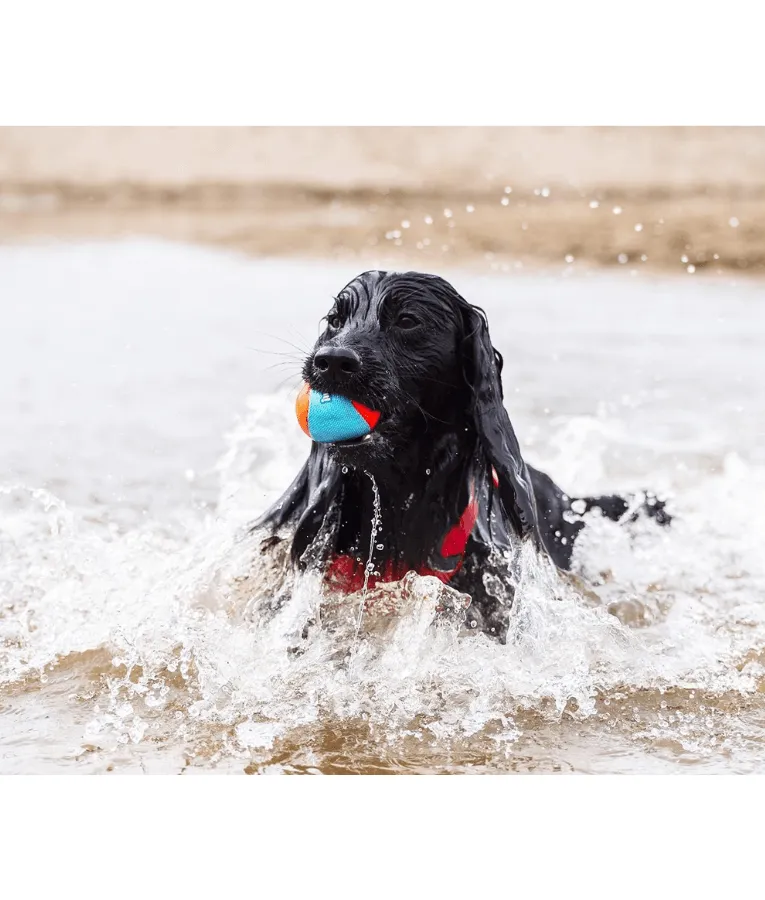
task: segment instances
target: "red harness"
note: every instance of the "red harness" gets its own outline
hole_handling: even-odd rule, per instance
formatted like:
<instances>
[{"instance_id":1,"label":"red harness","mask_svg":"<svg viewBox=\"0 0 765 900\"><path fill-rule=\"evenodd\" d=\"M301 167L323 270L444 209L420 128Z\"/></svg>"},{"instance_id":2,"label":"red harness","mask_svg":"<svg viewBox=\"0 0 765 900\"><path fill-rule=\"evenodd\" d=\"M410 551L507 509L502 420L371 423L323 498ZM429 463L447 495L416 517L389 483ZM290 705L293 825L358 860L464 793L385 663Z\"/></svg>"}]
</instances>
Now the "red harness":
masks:
<instances>
[{"instance_id":1,"label":"red harness","mask_svg":"<svg viewBox=\"0 0 765 900\"><path fill-rule=\"evenodd\" d=\"M433 576L447 584L459 570L462 564L467 543L474 527L478 514L478 503L475 494L475 484L471 479L468 503L457 524L450 529L443 540L440 549L440 556L445 560L456 559L455 565L447 570L424 567L418 569L417 574L423 576ZM350 555L339 555L333 557L325 574L325 581L331 589L348 593L361 590L364 586L365 564ZM402 563L390 561L376 574L369 574L368 587L373 587L378 584L399 580L412 568ZM496 472L492 468L492 477L495 487L499 485Z\"/></svg>"}]
</instances>

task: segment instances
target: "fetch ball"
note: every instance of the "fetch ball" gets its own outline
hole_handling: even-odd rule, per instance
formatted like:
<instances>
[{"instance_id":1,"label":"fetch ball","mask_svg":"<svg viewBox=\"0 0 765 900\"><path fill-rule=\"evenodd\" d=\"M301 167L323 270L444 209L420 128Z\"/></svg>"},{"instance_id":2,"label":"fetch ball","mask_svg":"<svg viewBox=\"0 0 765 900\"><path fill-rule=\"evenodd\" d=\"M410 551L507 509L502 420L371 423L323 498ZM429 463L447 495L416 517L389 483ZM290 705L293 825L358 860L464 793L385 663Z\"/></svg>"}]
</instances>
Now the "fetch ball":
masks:
<instances>
[{"instance_id":1,"label":"fetch ball","mask_svg":"<svg viewBox=\"0 0 765 900\"><path fill-rule=\"evenodd\" d=\"M380 413L346 397L317 391L305 384L296 398L296 412L299 423L304 432L316 442L325 443L356 439L364 436L372 431L379 421Z\"/></svg>"}]
</instances>

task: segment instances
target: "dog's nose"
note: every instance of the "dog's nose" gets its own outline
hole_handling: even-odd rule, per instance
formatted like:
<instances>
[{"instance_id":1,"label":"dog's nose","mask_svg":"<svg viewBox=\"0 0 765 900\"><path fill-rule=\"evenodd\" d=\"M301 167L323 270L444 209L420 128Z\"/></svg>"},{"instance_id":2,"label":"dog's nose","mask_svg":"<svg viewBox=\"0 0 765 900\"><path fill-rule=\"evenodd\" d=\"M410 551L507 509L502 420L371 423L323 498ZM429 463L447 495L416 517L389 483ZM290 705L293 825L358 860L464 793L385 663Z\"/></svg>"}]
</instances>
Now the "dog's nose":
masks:
<instances>
[{"instance_id":1,"label":"dog's nose","mask_svg":"<svg viewBox=\"0 0 765 900\"><path fill-rule=\"evenodd\" d=\"M313 362L317 371L331 378L337 378L357 373L361 368L361 361L357 353L346 347L327 347L319 349L314 356Z\"/></svg>"}]
</instances>

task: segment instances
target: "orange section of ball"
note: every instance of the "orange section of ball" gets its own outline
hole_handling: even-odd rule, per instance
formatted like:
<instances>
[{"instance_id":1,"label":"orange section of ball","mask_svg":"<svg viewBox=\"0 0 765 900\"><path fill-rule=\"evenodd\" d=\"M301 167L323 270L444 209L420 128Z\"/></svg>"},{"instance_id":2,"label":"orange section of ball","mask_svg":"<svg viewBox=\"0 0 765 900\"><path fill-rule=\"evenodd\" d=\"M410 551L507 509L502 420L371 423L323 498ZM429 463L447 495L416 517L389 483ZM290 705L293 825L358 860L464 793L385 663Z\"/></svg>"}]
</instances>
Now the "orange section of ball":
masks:
<instances>
[{"instance_id":1,"label":"orange section of ball","mask_svg":"<svg viewBox=\"0 0 765 900\"><path fill-rule=\"evenodd\" d=\"M296 399L296 413L299 424L303 431L310 437L308 422L308 417L310 394L310 386L305 382Z\"/></svg>"}]
</instances>

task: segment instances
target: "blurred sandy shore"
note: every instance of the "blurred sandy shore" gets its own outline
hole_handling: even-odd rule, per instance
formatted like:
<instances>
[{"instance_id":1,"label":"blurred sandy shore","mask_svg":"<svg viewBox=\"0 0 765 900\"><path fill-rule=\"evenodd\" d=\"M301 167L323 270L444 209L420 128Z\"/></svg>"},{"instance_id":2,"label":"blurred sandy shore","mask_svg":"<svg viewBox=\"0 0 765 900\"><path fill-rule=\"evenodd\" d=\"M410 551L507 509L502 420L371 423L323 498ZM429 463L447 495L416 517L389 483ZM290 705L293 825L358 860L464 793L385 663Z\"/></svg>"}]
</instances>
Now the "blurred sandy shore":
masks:
<instances>
[{"instance_id":1,"label":"blurred sandy shore","mask_svg":"<svg viewBox=\"0 0 765 900\"><path fill-rule=\"evenodd\" d=\"M347 257L436 268L439 264L544 265L610 265L659 269L761 272L765 266L765 128L340 128L0 128L0 241L119 236L140 234L233 247L257 255Z\"/></svg>"}]
</instances>

